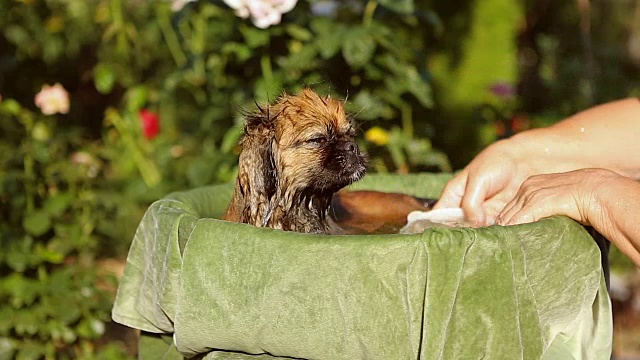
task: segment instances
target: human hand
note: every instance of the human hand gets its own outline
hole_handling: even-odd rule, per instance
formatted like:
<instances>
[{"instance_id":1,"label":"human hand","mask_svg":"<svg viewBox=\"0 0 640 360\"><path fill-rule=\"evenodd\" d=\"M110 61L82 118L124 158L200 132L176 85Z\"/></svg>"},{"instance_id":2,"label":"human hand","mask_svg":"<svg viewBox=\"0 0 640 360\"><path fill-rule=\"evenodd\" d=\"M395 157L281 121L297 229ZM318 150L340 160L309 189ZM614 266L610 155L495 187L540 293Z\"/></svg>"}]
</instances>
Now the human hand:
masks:
<instances>
[{"instance_id":1,"label":"human hand","mask_svg":"<svg viewBox=\"0 0 640 360\"><path fill-rule=\"evenodd\" d=\"M508 140L502 140L488 147L483 151L463 170L447 184L439 201L434 208L462 207L469 222L478 226L492 225L503 208L515 195L523 181L535 173L531 163L517 143L513 143Z\"/></svg>"},{"instance_id":2,"label":"human hand","mask_svg":"<svg viewBox=\"0 0 640 360\"><path fill-rule=\"evenodd\" d=\"M612 183L618 180L621 176L611 171L602 169L583 169L563 173L547 174L532 176L524 182L514 198L507 204L498 217L498 225L511 225L531 222L554 215L565 215L585 225L602 224L606 223L608 215L602 203L600 192L611 191Z\"/></svg>"},{"instance_id":3,"label":"human hand","mask_svg":"<svg viewBox=\"0 0 640 360\"><path fill-rule=\"evenodd\" d=\"M498 217L498 225L512 225L531 222L554 215L565 215L585 225L590 225L613 243L638 266L640 266L640 225L637 220L637 216L640 211L640 183L610 170L591 168L559 173L532 176L526 180L512 201L508 203Z\"/></svg>"}]
</instances>

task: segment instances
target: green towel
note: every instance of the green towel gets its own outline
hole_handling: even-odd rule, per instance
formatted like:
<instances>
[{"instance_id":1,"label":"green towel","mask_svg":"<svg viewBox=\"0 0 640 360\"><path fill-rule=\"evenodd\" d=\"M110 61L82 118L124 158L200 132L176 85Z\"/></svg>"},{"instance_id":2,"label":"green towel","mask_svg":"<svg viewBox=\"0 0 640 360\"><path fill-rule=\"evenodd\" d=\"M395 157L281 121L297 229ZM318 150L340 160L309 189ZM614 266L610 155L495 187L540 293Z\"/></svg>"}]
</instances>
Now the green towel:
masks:
<instances>
[{"instance_id":1,"label":"green towel","mask_svg":"<svg viewBox=\"0 0 640 360\"><path fill-rule=\"evenodd\" d=\"M598 247L581 225L565 217L554 217L531 224L508 227L429 229L422 234L342 236L312 235L266 229L218 220L230 199L231 183L173 194L154 203L146 213L133 240L113 310L113 320L144 331L139 347L142 359L178 359L201 354L204 359L269 359L273 358L344 359L608 359L611 353L612 333L611 306L602 272ZM426 197L437 197L449 177L440 175L419 174L411 175L369 175L352 188L406 193Z\"/></svg>"}]
</instances>

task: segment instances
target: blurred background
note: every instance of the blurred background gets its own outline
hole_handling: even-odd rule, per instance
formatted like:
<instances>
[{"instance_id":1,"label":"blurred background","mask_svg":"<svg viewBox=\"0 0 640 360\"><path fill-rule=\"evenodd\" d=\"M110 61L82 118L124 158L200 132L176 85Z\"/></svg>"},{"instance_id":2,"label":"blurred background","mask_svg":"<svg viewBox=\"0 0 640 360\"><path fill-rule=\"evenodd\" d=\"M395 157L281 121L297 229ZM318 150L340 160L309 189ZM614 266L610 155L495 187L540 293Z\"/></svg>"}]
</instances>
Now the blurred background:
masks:
<instances>
[{"instance_id":1,"label":"blurred background","mask_svg":"<svg viewBox=\"0 0 640 360\"><path fill-rule=\"evenodd\" d=\"M361 145L371 156L371 172L453 171L461 168L488 144L529 128L549 125L591 105L640 94L640 0L445 0L362 0L197 0L0 0L0 305L0 359L128 359L135 355L135 334L110 322L110 310L127 251L138 223L149 204L173 191L233 180L235 175L243 110L256 109L255 103L271 102L284 91L292 93L306 86L348 101L348 109L359 121ZM612 259L614 269L615 353L618 359L640 358L640 274L623 256L614 252Z\"/></svg>"}]
</instances>

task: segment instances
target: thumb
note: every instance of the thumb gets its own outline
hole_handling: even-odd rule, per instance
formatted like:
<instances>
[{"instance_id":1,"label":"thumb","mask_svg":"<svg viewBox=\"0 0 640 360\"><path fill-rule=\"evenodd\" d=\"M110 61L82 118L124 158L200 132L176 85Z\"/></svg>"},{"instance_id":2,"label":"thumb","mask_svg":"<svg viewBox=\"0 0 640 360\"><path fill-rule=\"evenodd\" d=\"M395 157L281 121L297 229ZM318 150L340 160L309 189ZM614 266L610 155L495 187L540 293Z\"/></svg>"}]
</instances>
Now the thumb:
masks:
<instances>
[{"instance_id":1,"label":"thumb","mask_svg":"<svg viewBox=\"0 0 640 360\"><path fill-rule=\"evenodd\" d=\"M464 194L467 180L467 173L463 171L457 175L447 183L444 189L443 193L437 203L435 204L434 209L460 207L462 198Z\"/></svg>"},{"instance_id":2,"label":"thumb","mask_svg":"<svg viewBox=\"0 0 640 360\"><path fill-rule=\"evenodd\" d=\"M461 202L461 206L465 213L467 220L476 225L485 225L485 213L482 205L487 197L488 188L487 183L488 180L484 177L477 177L477 176L467 180L465 188L464 195Z\"/></svg>"}]
</instances>

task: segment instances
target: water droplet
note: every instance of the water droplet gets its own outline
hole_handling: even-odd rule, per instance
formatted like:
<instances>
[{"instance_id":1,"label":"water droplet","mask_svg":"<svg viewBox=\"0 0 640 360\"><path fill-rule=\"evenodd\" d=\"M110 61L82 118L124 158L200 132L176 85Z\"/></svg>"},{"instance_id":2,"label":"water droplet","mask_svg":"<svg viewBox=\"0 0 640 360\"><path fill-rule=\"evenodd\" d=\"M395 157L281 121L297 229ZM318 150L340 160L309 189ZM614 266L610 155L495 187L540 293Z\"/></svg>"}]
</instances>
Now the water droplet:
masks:
<instances>
[{"instance_id":1,"label":"water droplet","mask_svg":"<svg viewBox=\"0 0 640 360\"><path fill-rule=\"evenodd\" d=\"M583 127L581 127L580 130L580 132L584 133L585 132L585 128Z\"/></svg>"}]
</instances>

